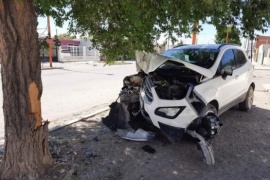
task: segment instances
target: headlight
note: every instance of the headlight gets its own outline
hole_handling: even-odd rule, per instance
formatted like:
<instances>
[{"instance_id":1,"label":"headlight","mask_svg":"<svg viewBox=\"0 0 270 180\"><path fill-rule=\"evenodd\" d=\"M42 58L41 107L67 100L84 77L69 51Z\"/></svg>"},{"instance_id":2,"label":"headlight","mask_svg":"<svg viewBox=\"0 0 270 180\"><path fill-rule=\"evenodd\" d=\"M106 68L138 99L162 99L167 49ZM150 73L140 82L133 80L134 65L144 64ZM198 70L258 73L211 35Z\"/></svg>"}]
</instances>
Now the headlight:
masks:
<instances>
[{"instance_id":1,"label":"headlight","mask_svg":"<svg viewBox=\"0 0 270 180\"><path fill-rule=\"evenodd\" d=\"M185 106L180 106L182 107L164 107L158 108L155 110L155 114L159 116L167 118L172 119L176 118L185 108Z\"/></svg>"}]
</instances>

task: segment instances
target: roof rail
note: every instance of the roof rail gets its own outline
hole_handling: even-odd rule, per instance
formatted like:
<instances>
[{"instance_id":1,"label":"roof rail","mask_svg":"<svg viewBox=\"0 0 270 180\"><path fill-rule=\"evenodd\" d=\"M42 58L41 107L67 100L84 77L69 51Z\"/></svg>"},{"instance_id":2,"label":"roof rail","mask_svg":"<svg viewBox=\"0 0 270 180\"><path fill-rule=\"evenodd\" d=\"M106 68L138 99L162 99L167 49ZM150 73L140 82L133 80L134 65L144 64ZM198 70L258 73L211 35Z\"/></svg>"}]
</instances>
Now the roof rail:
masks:
<instances>
[{"instance_id":1,"label":"roof rail","mask_svg":"<svg viewBox=\"0 0 270 180\"><path fill-rule=\"evenodd\" d=\"M189 44L179 44L181 45L177 45L172 48L174 48L184 46L191 45Z\"/></svg>"},{"instance_id":2,"label":"roof rail","mask_svg":"<svg viewBox=\"0 0 270 180\"><path fill-rule=\"evenodd\" d=\"M219 49L224 46L227 45L228 45L241 46L239 44L231 43L222 43L221 45L220 43Z\"/></svg>"}]
</instances>

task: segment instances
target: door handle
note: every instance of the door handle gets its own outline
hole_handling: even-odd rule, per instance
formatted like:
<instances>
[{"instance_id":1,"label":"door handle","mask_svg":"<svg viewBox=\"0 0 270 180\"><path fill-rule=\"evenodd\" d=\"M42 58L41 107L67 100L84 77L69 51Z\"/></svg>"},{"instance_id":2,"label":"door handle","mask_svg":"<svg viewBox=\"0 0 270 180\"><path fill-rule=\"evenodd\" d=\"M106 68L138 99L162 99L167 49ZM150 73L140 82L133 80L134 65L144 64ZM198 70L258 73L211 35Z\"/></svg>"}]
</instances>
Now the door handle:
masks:
<instances>
[{"instance_id":1,"label":"door handle","mask_svg":"<svg viewBox=\"0 0 270 180\"><path fill-rule=\"evenodd\" d=\"M237 75L236 74L235 79L238 79L239 77L239 75Z\"/></svg>"}]
</instances>

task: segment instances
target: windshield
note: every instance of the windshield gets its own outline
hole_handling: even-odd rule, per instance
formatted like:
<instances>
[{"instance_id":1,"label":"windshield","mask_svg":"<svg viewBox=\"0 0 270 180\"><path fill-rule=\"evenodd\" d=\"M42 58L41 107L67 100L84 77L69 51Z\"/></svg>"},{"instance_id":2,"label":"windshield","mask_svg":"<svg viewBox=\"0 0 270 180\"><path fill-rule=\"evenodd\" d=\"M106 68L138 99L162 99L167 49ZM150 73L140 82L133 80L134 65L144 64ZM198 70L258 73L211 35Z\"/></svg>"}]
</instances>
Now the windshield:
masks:
<instances>
[{"instance_id":1,"label":"windshield","mask_svg":"<svg viewBox=\"0 0 270 180\"><path fill-rule=\"evenodd\" d=\"M217 49L212 49L194 48L184 48L182 49L172 49L164 52L162 55L175 59L179 59L205 68L210 68L214 63L216 59L219 52L219 50Z\"/></svg>"}]
</instances>

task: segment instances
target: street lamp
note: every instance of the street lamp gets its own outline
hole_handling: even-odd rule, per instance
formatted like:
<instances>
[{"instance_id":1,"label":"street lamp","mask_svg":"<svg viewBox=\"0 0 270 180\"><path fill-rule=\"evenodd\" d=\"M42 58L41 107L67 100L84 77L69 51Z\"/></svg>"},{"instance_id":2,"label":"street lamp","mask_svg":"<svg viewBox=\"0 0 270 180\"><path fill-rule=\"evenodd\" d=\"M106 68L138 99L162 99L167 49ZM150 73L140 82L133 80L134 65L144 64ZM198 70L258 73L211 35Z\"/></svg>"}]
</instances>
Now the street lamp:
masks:
<instances>
[{"instance_id":1,"label":"street lamp","mask_svg":"<svg viewBox=\"0 0 270 180\"><path fill-rule=\"evenodd\" d=\"M51 36L50 21L50 16L47 16L47 26L48 34L49 48L48 52L49 58L50 67L52 67L52 40Z\"/></svg>"}]
</instances>

